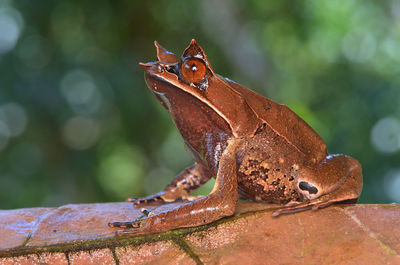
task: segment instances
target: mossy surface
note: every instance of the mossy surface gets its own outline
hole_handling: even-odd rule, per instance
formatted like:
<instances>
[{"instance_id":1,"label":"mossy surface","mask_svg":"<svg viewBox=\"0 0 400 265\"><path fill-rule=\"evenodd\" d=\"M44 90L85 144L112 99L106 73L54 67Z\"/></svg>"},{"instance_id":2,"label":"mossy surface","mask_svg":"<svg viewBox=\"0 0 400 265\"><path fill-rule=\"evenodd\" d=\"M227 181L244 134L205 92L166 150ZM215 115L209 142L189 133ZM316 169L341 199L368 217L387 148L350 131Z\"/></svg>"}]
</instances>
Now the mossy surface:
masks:
<instances>
[{"instance_id":1,"label":"mossy surface","mask_svg":"<svg viewBox=\"0 0 400 265\"><path fill-rule=\"evenodd\" d=\"M212 223L195 227L181 228L157 234L151 234L128 236L119 236L81 241L68 242L64 243L45 246L33 246L27 247L26 245L29 241L29 236L21 246L6 250L0 251L0 258L7 257L12 257L31 254L39 255L45 252L53 253L57 252L64 253L68 256L68 253L72 252L83 251L81 250L90 251L96 249L108 248L115 254L114 248L128 246L138 246L147 243L151 243L163 241L171 241L173 242L190 256L197 262L196 258L194 252L190 250L189 245L184 241L183 237L189 234L199 232L203 232L211 228L223 223L231 222L239 218L242 218L249 215L254 214L254 211L230 217L226 217ZM260 212L264 212L269 210L259 211Z\"/></svg>"}]
</instances>

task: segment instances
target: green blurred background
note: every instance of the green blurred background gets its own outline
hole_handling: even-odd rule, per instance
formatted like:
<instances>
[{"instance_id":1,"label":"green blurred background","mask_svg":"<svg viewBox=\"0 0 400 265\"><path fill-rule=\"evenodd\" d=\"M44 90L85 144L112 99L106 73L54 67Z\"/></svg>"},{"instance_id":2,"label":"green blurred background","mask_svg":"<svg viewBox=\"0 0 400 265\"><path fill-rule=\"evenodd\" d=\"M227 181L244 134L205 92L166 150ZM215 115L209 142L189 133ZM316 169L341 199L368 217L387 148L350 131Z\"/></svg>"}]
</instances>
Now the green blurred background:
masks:
<instances>
[{"instance_id":1,"label":"green blurred background","mask_svg":"<svg viewBox=\"0 0 400 265\"><path fill-rule=\"evenodd\" d=\"M400 203L400 1L391 1L345 0L271 1L258 0L244 1L223 0L219 1L131 1L96 0L56 1L0 0L0 209L42 206L55 206L70 203L121 201L128 196L149 194L159 191L182 169L192 163L168 114L146 87L138 62L155 61L154 39L179 56L192 38L196 38L207 54L215 71L281 103L287 104L311 125L326 141L330 153L344 153L359 159L363 165L364 187L360 201L364 203ZM203 193L213 184L209 182Z\"/></svg>"}]
</instances>

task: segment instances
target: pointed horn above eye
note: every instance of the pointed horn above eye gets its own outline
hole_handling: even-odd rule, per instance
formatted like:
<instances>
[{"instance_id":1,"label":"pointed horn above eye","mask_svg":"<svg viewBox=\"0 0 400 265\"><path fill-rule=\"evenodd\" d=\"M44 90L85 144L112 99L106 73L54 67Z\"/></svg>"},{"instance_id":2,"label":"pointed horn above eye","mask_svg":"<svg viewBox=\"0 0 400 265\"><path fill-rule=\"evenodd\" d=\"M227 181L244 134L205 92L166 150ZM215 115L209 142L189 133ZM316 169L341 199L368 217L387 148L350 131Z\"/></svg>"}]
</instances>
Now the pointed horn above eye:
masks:
<instances>
[{"instance_id":1,"label":"pointed horn above eye","mask_svg":"<svg viewBox=\"0 0 400 265\"><path fill-rule=\"evenodd\" d=\"M208 68L212 71L211 66L206 55L201 47L196 41L195 39L192 39L189 45L185 50L182 56L182 60L189 57L193 57L201 59L207 64Z\"/></svg>"},{"instance_id":2,"label":"pointed horn above eye","mask_svg":"<svg viewBox=\"0 0 400 265\"><path fill-rule=\"evenodd\" d=\"M154 41L154 45L156 46L157 50L157 57L160 62L162 62L170 64L174 64L179 62L179 61L176 55L173 53L167 50L163 47L156 41Z\"/></svg>"},{"instance_id":3,"label":"pointed horn above eye","mask_svg":"<svg viewBox=\"0 0 400 265\"><path fill-rule=\"evenodd\" d=\"M200 46L196 41L195 39L192 39L190 44L189 45L185 50L182 57L184 58L189 57L195 57L203 59L207 58L204 52Z\"/></svg>"}]
</instances>

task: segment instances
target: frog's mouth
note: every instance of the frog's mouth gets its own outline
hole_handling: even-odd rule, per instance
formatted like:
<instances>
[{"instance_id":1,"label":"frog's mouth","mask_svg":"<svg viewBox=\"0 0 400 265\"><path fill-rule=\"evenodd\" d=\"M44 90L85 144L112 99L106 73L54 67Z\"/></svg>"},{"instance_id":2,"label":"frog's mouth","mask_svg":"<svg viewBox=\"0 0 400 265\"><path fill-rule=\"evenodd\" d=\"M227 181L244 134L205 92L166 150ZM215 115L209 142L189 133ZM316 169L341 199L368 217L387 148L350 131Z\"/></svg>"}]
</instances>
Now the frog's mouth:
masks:
<instances>
[{"instance_id":1,"label":"frog's mouth","mask_svg":"<svg viewBox=\"0 0 400 265\"><path fill-rule=\"evenodd\" d=\"M159 62L151 62L147 63L138 63L144 69L145 73L145 79L147 86L156 97L167 110L171 110L171 104L168 99L168 95L171 94L172 90L176 89L172 84L159 75L164 71L162 67Z\"/></svg>"}]
</instances>

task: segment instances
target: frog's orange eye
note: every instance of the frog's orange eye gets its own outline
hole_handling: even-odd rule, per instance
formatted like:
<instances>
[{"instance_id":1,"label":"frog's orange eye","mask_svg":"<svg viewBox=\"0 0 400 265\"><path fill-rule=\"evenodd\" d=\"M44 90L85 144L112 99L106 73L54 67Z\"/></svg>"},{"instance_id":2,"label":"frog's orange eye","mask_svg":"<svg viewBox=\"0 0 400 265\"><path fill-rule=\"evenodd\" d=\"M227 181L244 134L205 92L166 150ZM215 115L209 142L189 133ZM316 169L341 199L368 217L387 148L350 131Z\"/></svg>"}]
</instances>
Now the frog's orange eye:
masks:
<instances>
[{"instance_id":1,"label":"frog's orange eye","mask_svg":"<svg viewBox=\"0 0 400 265\"><path fill-rule=\"evenodd\" d=\"M202 60L190 58L190 59L185 60L182 64L181 70L182 72L183 78L190 82L191 83L196 83L202 80L206 74L206 68L205 64Z\"/></svg>"}]
</instances>

